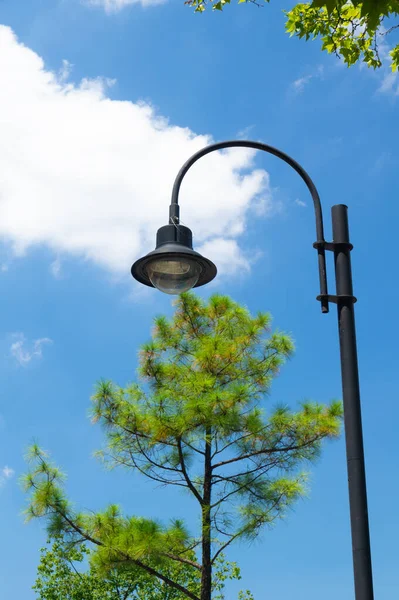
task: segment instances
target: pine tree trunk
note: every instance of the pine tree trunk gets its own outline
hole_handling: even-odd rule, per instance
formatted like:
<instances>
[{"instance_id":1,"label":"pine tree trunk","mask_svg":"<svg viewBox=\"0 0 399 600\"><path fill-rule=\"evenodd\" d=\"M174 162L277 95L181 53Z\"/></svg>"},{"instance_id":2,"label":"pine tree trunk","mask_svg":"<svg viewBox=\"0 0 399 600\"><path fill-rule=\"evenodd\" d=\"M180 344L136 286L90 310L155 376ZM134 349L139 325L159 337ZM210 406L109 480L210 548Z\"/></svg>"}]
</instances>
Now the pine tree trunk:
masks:
<instances>
[{"instance_id":1,"label":"pine tree trunk","mask_svg":"<svg viewBox=\"0 0 399 600\"><path fill-rule=\"evenodd\" d=\"M212 582L211 546L211 514L210 510L211 500L211 432L211 428L206 428L205 460L203 496L202 515L202 565L201 588L201 593L200 600L211 600Z\"/></svg>"}]
</instances>

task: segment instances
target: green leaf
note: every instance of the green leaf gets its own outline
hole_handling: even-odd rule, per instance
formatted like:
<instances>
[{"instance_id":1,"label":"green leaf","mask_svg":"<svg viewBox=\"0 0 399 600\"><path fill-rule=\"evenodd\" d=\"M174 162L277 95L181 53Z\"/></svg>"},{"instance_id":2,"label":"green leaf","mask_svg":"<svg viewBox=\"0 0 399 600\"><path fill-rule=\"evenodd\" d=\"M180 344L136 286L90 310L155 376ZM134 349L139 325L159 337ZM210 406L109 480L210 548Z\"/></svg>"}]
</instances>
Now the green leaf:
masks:
<instances>
[{"instance_id":1,"label":"green leaf","mask_svg":"<svg viewBox=\"0 0 399 600\"><path fill-rule=\"evenodd\" d=\"M381 16L386 15L387 0L363 0L361 7L361 16L367 19L367 26L368 30L375 30L380 22Z\"/></svg>"},{"instance_id":2,"label":"green leaf","mask_svg":"<svg viewBox=\"0 0 399 600\"><path fill-rule=\"evenodd\" d=\"M392 59L392 60L391 66L392 72L396 72L399 68L399 46L398 44L395 48L390 51L390 55Z\"/></svg>"},{"instance_id":3,"label":"green leaf","mask_svg":"<svg viewBox=\"0 0 399 600\"><path fill-rule=\"evenodd\" d=\"M296 22L293 18L289 18L286 23L285 27L286 31L292 35L294 35L294 34L296 30Z\"/></svg>"},{"instance_id":4,"label":"green leaf","mask_svg":"<svg viewBox=\"0 0 399 600\"><path fill-rule=\"evenodd\" d=\"M335 0L313 0L311 6L317 8L321 8L325 7L330 14L337 6L337 1Z\"/></svg>"},{"instance_id":5,"label":"green leaf","mask_svg":"<svg viewBox=\"0 0 399 600\"><path fill-rule=\"evenodd\" d=\"M326 50L329 53L333 52L335 46L333 42L332 43L329 39L325 41L322 46L322 50Z\"/></svg>"}]
</instances>

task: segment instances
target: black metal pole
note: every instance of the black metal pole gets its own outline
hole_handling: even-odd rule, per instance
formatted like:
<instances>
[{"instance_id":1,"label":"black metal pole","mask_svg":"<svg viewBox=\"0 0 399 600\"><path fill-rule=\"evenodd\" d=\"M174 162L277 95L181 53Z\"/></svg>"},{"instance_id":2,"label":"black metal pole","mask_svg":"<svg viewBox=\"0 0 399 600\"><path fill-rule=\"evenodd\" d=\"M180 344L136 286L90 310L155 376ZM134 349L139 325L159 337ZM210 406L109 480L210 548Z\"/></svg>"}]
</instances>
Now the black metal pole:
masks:
<instances>
[{"instance_id":1,"label":"black metal pole","mask_svg":"<svg viewBox=\"0 0 399 600\"><path fill-rule=\"evenodd\" d=\"M332 207L332 221L336 283L343 396L349 494L354 572L355 590L356 600L374 600L373 585L365 469L360 397L356 336L355 326L354 303L350 254L352 247L349 238L347 206L341 204Z\"/></svg>"}]
</instances>

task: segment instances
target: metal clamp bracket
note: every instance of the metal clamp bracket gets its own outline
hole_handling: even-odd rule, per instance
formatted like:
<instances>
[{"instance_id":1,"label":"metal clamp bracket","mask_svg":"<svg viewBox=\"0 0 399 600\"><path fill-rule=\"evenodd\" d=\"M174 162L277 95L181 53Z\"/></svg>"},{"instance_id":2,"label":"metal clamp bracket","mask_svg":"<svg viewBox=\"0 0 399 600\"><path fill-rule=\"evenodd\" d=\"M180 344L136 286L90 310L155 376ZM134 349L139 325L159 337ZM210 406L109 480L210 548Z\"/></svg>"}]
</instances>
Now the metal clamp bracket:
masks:
<instances>
[{"instance_id":1,"label":"metal clamp bracket","mask_svg":"<svg viewBox=\"0 0 399 600\"><path fill-rule=\"evenodd\" d=\"M353 248L353 245L351 243L341 242L334 242L318 241L313 243L313 247L317 249L322 249L333 252L349 250L350 252Z\"/></svg>"},{"instance_id":2,"label":"metal clamp bracket","mask_svg":"<svg viewBox=\"0 0 399 600\"><path fill-rule=\"evenodd\" d=\"M348 305L353 304L357 302L357 298L351 295L339 295L321 294L316 297L317 300L321 302L324 300L327 300L327 302L331 302L336 304L339 305Z\"/></svg>"}]
</instances>

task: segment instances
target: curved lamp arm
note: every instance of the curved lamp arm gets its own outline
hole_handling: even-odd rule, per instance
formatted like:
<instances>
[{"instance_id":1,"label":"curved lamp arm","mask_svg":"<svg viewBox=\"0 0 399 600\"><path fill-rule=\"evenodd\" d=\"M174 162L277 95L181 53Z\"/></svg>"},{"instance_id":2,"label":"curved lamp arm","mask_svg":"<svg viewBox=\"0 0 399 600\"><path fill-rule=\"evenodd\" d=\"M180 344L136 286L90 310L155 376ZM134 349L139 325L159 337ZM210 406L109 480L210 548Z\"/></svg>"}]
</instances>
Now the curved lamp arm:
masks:
<instances>
[{"instance_id":1,"label":"curved lamp arm","mask_svg":"<svg viewBox=\"0 0 399 600\"><path fill-rule=\"evenodd\" d=\"M317 239L314 245L318 253L319 280L320 282L320 300L323 314L328 312L328 295L326 269L324 229L323 224L322 209L319 195L314 183L306 171L293 158L281 151L273 147L263 143L253 141L241 140L230 140L209 145L192 155L181 168L175 180L172 192L169 220L170 224L179 224L179 209L178 198L181 185L183 178L194 163L207 154L216 151L232 147L244 147L264 151L281 159L293 168L299 175L305 183L311 195L313 201L316 221L316 235Z\"/></svg>"}]
</instances>

